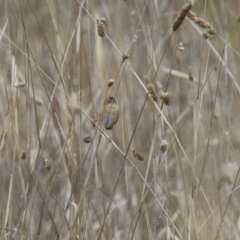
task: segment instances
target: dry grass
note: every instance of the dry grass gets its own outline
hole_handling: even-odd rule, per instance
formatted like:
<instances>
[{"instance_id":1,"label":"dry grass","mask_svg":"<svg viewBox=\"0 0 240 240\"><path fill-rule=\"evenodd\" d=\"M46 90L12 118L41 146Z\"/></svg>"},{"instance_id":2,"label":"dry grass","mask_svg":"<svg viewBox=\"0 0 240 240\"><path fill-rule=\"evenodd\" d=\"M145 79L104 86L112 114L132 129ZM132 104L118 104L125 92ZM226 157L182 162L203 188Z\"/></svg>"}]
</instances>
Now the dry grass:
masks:
<instances>
[{"instance_id":1,"label":"dry grass","mask_svg":"<svg viewBox=\"0 0 240 240\"><path fill-rule=\"evenodd\" d=\"M18 1L1 1L0 34L1 45L0 78L0 178L1 182L0 213L1 239L129 239L213 240L240 239L239 183L240 125L239 38L239 19L236 11L240 6L239 1L200 1L188 3L184 1L131 0L107 1ZM112 132L103 130L100 122L96 122L102 105L107 96L115 96L121 110L120 118L113 130L113 141L109 142L108 137Z\"/></svg>"}]
</instances>

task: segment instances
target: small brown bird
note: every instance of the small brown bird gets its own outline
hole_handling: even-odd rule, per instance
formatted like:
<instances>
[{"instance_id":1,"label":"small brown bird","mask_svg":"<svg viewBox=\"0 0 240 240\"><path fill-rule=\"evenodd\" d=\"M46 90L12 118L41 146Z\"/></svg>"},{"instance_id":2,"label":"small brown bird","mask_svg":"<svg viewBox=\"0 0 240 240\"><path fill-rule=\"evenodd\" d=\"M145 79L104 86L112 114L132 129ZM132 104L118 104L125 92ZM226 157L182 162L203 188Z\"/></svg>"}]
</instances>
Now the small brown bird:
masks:
<instances>
[{"instance_id":1,"label":"small brown bird","mask_svg":"<svg viewBox=\"0 0 240 240\"><path fill-rule=\"evenodd\" d=\"M100 114L102 124L104 125L107 130L111 130L113 127L117 122L119 118L119 108L117 104L116 99L113 97L108 97L105 102L102 110Z\"/></svg>"}]
</instances>

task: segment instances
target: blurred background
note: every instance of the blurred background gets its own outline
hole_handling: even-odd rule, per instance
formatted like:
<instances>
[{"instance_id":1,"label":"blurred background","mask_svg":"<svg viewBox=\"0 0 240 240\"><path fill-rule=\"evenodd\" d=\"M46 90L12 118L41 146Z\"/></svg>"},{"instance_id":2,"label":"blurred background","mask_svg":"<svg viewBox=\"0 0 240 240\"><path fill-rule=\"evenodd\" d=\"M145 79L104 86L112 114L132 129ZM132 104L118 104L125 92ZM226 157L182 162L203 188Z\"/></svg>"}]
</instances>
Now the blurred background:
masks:
<instances>
[{"instance_id":1,"label":"blurred background","mask_svg":"<svg viewBox=\"0 0 240 240\"><path fill-rule=\"evenodd\" d=\"M1 187L0 208L1 239L171 239L232 239L240 239L239 166L240 117L239 44L239 2L234 0L218 1L194 1L133 0L65 1L61 0L29 1L4 0L0 4L0 175ZM100 111L107 96L114 96L120 108L120 117L112 131L106 130L99 120ZM172 27L177 21L180 26L176 29Z\"/></svg>"}]
</instances>

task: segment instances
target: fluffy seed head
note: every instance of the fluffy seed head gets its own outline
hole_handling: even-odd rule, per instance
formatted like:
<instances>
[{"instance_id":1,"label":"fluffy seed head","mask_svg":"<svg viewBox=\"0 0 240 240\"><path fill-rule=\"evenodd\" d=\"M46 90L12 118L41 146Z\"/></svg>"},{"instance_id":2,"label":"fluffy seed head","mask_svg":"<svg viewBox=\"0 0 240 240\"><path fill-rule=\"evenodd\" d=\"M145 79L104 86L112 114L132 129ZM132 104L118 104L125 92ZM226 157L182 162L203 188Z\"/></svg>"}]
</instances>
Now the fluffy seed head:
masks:
<instances>
[{"instance_id":1,"label":"fluffy seed head","mask_svg":"<svg viewBox=\"0 0 240 240\"><path fill-rule=\"evenodd\" d=\"M148 77L146 76L144 76L145 80L147 84L147 88L149 92L150 95L154 101L157 101L158 97L157 96L156 90L154 85L150 82Z\"/></svg>"},{"instance_id":2,"label":"fluffy seed head","mask_svg":"<svg viewBox=\"0 0 240 240\"><path fill-rule=\"evenodd\" d=\"M147 87L149 92L149 93L154 101L157 101L158 98L157 95L154 85L152 83L148 83Z\"/></svg>"},{"instance_id":3,"label":"fluffy seed head","mask_svg":"<svg viewBox=\"0 0 240 240\"><path fill-rule=\"evenodd\" d=\"M98 35L101 37L104 37L105 35L105 25L106 21L105 18L100 18L102 19L98 19L96 20L97 28Z\"/></svg>"}]
</instances>

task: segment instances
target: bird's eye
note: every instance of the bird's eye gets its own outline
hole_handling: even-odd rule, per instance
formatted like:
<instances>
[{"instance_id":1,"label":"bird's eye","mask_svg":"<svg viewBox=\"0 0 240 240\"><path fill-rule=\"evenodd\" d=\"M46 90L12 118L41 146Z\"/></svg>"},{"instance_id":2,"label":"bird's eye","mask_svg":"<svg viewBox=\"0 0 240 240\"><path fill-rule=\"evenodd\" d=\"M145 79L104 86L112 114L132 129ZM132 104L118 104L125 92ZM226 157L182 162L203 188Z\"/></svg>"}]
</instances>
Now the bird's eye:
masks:
<instances>
[{"instance_id":1,"label":"bird's eye","mask_svg":"<svg viewBox=\"0 0 240 240\"><path fill-rule=\"evenodd\" d=\"M109 97L107 101L108 104L111 104L116 103L115 99L113 97Z\"/></svg>"}]
</instances>

